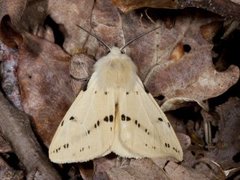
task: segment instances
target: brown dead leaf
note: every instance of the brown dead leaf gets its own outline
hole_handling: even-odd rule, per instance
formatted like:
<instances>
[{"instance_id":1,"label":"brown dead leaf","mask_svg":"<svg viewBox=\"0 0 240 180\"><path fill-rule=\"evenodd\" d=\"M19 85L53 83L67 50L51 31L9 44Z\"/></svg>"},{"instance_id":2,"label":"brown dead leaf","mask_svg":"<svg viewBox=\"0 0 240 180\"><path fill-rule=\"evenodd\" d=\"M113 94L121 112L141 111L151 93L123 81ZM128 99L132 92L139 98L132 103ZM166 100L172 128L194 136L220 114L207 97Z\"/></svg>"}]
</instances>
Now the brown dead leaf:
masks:
<instances>
[{"instance_id":1,"label":"brown dead leaf","mask_svg":"<svg viewBox=\"0 0 240 180\"><path fill-rule=\"evenodd\" d=\"M133 160L135 159L130 160L123 158L122 160L118 159L114 159L110 160L105 158L102 158L95 161L94 160L95 166L95 172L94 177L96 178L109 179L115 180L113 179L127 179L125 180L137 179L141 180L148 179L169 179L168 177L162 169L155 164L152 160L144 158L145 159L141 159ZM119 161L121 162L116 162Z\"/></svg>"},{"instance_id":2,"label":"brown dead leaf","mask_svg":"<svg viewBox=\"0 0 240 180\"><path fill-rule=\"evenodd\" d=\"M80 89L82 89L87 86L87 83L93 71L93 65L95 62L88 56L84 54L79 54L72 56L71 60L70 69L70 74L73 80L71 81L73 90L76 95L78 94Z\"/></svg>"},{"instance_id":3,"label":"brown dead leaf","mask_svg":"<svg viewBox=\"0 0 240 180\"><path fill-rule=\"evenodd\" d=\"M66 111L69 107L73 100L74 96L70 85L69 64L70 57L59 47L52 43L28 34L26 34L23 44L19 48L19 56L18 77L24 111L28 113L33 119L34 125L38 134L47 146L50 142L52 137L58 125Z\"/></svg>"},{"instance_id":4,"label":"brown dead leaf","mask_svg":"<svg viewBox=\"0 0 240 180\"><path fill-rule=\"evenodd\" d=\"M240 152L240 134L239 136L240 122L239 120L240 118L239 114L240 110L240 99L238 98L230 98L228 101L221 105L219 105L216 109L217 114L218 112L219 117L217 120L218 131L216 132L216 136L213 140L216 144L215 148L209 151L207 155L207 157L211 158L222 166L222 168L226 170L227 169L240 166L239 165L240 160L239 156ZM212 117L212 121L216 121L215 118Z\"/></svg>"},{"instance_id":5,"label":"brown dead leaf","mask_svg":"<svg viewBox=\"0 0 240 180\"><path fill-rule=\"evenodd\" d=\"M9 15L12 21L13 26L19 31L17 32L23 32L25 31L30 32L34 34L37 32L40 25L43 25L44 20L46 17L46 15L48 7L48 1L42 1L34 0L30 1L24 0L2 0L0 3L0 18L1 20L3 16L8 15Z\"/></svg>"},{"instance_id":6,"label":"brown dead leaf","mask_svg":"<svg viewBox=\"0 0 240 180\"><path fill-rule=\"evenodd\" d=\"M83 44L87 46L89 45L85 44L86 40L87 41L89 35L85 33L81 33L81 34L78 32L83 32L75 25L82 25L80 26L90 27L89 22L90 24L90 19L92 15L92 11L94 3L94 0L83 0L79 1L77 0L71 1L63 0L65 1L53 0L49 0L48 9L49 14L51 17L57 24L64 25L64 32L65 38L64 45L63 45L65 50L71 54L75 54L75 53L79 52L79 49L83 48ZM93 44L89 44L90 47L93 47ZM95 44L96 44L96 40L94 39L95 40Z\"/></svg>"},{"instance_id":7,"label":"brown dead leaf","mask_svg":"<svg viewBox=\"0 0 240 180\"><path fill-rule=\"evenodd\" d=\"M240 4L238 0L220 0L222 1L216 0L187 0L189 1L183 0L150 0L146 1L142 0L141 1L137 0L112 0L115 5L122 11L126 13L127 12L137 9L145 7L160 8L181 9L189 7L193 7L200 8L213 12L222 16L227 16L225 17L237 19L239 20Z\"/></svg>"},{"instance_id":8,"label":"brown dead leaf","mask_svg":"<svg viewBox=\"0 0 240 180\"><path fill-rule=\"evenodd\" d=\"M115 6L116 5L119 9L120 7L121 11L126 12L133 11L131 10L138 9L144 7L162 8L176 8L177 6L177 1L173 0L149 0L147 1L143 0L139 1L133 0L112 0Z\"/></svg>"}]
</instances>

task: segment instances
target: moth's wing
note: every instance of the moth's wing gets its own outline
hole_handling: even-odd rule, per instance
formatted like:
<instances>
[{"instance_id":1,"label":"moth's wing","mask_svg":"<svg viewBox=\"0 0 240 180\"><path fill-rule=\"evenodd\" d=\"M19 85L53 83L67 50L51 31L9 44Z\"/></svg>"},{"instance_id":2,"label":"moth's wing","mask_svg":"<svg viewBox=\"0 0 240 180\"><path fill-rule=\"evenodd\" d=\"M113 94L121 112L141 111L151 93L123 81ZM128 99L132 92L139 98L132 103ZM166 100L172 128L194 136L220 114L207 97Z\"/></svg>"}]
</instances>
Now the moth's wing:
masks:
<instances>
[{"instance_id":1,"label":"moth's wing","mask_svg":"<svg viewBox=\"0 0 240 180\"><path fill-rule=\"evenodd\" d=\"M173 129L167 118L154 99L151 94L146 92L144 88L140 79L138 77L138 82L137 82L133 91L125 92L122 90L119 95L119 111L120 117L119 122L120 120L119 133L120 131L119 141L130 151L141 156L146 157L154 158L155 157L173 157L180 161L183 159L183 154L182 149Z\"/></svg>"},{"instance_id":2,"label":"moth's wing","mask_svg":"<svg viewBox=\"0 0 240 180\"><path fill-rule=\"evenodd\" d=\"M115 130L115 136L111 149L111 151L115 153L120 156L130 158L139 158L143 157L138 154L134 152L129 150L126 146L124 146L120 140L120 135L121 135L120 133L127 133L127 131L123 130L121 131L123 132L119 131L121 130L120 128L121 124L120 120L121 118L119 112L120 111L116 111L116 115ZM122 128L124 128L123 125Z\"/></svg>"},{"instance_id":3,"label":"moth's wing","mask_svg":"<svg viewBox=\"0 0 240 180\"><path fill-rule=\"evenodd\" d=\"M101 156L110 152L110 146L112 145L114 137L115 107L114 96L114 92L110 90L108 91L99 90L96 83L91 82L89 87L85 92L81 92L75 100L67 112L59 126L53 138L49 148L49 157L52 162L59 163L84 162L95 158Z\"/></svg>"}]
</instances>

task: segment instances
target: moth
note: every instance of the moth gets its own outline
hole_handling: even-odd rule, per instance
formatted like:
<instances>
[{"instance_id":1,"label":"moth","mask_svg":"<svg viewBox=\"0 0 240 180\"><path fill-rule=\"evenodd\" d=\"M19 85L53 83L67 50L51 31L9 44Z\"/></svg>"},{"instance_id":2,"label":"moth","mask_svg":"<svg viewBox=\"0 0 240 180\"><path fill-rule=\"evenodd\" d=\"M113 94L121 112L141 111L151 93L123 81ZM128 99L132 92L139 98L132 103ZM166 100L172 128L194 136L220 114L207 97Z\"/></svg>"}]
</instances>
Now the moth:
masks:
<instances>
[{"instance_id":1,"label":"moth","mask_svg":"<svg viewBox=\"0 0 240 180\"><path fill-rule=\"evenodd\" d=\"M108 54L97 61L94 66L94 71L88 83L86 90L81 91L67 112L60 124L53 138L49 148L49 157L52 162L59 163L85 162L96 158L104 156L112 152L122 157L135 158L150 157L148 158L165 157L172 157L182 162L183 157L183 151L173 128L167 118L150 93L146 91L142 82L137 74L137 69L131 58L127 55L121 52L131 41L121 48L114 47L110 48L104 43L96 37L101 42L111 50ZM152 32L156 28L144 34ZM137 39L144 35L140 35ZM79 26L81 29L86 30Z\"/></svg>"}]
</instances>

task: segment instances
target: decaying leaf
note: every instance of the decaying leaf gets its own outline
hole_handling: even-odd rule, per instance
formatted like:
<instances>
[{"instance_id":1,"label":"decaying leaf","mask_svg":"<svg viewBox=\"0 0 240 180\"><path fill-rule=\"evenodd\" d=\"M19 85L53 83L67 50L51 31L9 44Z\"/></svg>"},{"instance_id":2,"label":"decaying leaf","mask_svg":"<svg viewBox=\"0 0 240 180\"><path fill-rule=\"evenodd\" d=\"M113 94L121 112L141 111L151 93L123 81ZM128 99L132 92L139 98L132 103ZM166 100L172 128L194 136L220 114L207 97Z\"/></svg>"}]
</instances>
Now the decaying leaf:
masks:
<instances>
[{"instance_id":1,"label":"decaying leaf","mask_svg":"<svg viewBox=\"0 0 240 180\"><path fill-rule=\"evenodd\" d=\"M217 114L218 112L218 117L216 120L216 117L212 117L212 122L216 121L217 120L217 124L218 130L215 135L213 141L216 144L215 149L210 151L207 156L220 164L223 169L227 169L240 166L239 165L240 159L239 160L240 148L240 141L239 134L240 122L239 120L240 116L239 111L240 113L240 102L239 98L230 98L228 101L221 105L219 105L216 109Z\"/></svg>"},{"instance_id":2,"label":"decaying leaf","mask_svg":"<svg viewBox=\"0 0 240 180\"><path fill-rule=\"evenodd\" d=\"M23 43L19 48L19 56L18 77L21 94L23 108L33 119L34 125L38 134L47 146L50 142L52 137L58 125L74 98L73 92L71 88L69 70L70 57L58 46L52 43L26 33Z\"/></svg>"},{"instance_id":3,"label":"decaying leaf","mask_svg":"<svg viewBox=\"0 0 240 180\"><path fill-rule=\"evenodd\" d=\"M197 0L199 1L191 0L187 0L189 1L183 0L151 0L147 1L131 0L112 0L114 4L120 8L122 12L128 12L137 9L145 7L161 8L180 9L189 7L193 7L205 9L209 11L211 11L220 15L229 17L234 18L239 20L239 14L240 4L238 0L220 0L222 1L216 0Z\"/></svg>"}]
</instances>

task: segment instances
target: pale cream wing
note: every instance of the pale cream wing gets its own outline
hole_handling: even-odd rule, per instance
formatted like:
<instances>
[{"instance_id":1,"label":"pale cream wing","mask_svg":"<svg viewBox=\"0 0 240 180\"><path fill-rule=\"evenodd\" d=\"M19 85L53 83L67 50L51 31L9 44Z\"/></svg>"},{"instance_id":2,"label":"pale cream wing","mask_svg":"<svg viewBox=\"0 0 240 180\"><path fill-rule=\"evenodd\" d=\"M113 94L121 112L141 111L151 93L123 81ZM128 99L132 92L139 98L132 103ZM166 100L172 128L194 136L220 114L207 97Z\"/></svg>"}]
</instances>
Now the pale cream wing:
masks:
<instances>
[{"instance_id":1,"label":"pale cream wing","mask_svg":"<svg viewBox=\"0 0 240 180\"><path fill-rule=\"evenodd\" d=\"M60 124L53 138L49 148L49 156L51 161L57 163L61 163L82 162L90 160L101 156L110 152L110 148L113 142L114 136L114 127L115 111L114 92L108 89L104 90L99 90L96 84L93 80L88 84L91 84L86 91L80 93L73 103Z\"/></svg>"},{"instance_id":2,"label":"pale cream wing","mask_svg":"<svg viewBox=\"0 0 240 180\"><path fill-rule=\"evenodd\" d=\"M173 157L180 161L183 159L183 154L182 149L173 129L167 118L158 105L150 93L147 93L144 88L140 79L138 77L135 87L132 91L128 91L122 90L119 94L119 98L118 107L120 116L119 123L120 121L119 130L119 140L126 149L135 154L137 154L143 157L148 157L152 158L157 157L166 157L168 156Z\"/></svg>"}]
</instances>

